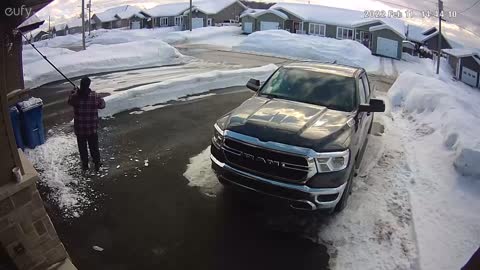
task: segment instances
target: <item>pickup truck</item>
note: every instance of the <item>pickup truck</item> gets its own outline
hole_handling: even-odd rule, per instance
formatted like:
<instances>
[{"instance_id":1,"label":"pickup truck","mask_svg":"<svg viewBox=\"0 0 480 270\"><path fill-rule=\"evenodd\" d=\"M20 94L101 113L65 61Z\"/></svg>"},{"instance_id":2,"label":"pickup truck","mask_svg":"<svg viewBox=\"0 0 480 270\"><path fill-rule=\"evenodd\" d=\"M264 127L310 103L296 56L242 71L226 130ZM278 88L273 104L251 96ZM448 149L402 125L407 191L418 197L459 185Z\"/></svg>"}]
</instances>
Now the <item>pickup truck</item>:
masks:
<instances>
[{"instance_id":1,"label":"pickup truck","mask_svg":"<svg viewBox=\"0 0 480 270\"><path fill-rule=\"evenodd\" d=\"M381 100L372 98L373 91L365 69L334 64L301 62L288 64L279 68L260 86L260 81L251 79L246 86L257 93L238 107L220 118L215 124L211 147L212 167L221 183L279 198L295 209L306 210L321 210L329 213L338 212L345 208L352 189L352 183L361 163L371 129L375 112L385 112L385 103Z\"/></svg>"}]
</instances>

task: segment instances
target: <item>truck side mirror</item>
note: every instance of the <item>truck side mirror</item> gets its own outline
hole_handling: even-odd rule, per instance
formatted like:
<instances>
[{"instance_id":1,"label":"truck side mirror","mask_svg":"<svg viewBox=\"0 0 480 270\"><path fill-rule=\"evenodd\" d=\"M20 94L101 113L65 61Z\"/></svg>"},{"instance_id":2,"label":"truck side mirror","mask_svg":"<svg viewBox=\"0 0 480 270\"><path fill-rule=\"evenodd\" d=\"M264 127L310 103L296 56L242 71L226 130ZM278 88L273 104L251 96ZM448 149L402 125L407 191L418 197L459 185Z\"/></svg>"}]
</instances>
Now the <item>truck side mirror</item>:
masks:
<instances>
[{"instance_id":1,"label":"truck side mirror","mask_svg":"<svg viewBox=\"0 0 480 270\"><path fill-rule=\"evenodd\" d=\"M360 105L359 110L359 112L385 112L385 104L383 100L377 99L371 99L370 102L370 104L366 105Z\"/></svg>"},{"instance_id":2,"label":"truck side mirror","mask_svg":"<svg viewBox=\"0 0 480 270\"><path fill-rule=\"evenodd\" d=\"M253 91L257 92L259 90L260 86L260 81L255 79L250 79L247 84L246 86Z\"/></svg>"}]
</instances>

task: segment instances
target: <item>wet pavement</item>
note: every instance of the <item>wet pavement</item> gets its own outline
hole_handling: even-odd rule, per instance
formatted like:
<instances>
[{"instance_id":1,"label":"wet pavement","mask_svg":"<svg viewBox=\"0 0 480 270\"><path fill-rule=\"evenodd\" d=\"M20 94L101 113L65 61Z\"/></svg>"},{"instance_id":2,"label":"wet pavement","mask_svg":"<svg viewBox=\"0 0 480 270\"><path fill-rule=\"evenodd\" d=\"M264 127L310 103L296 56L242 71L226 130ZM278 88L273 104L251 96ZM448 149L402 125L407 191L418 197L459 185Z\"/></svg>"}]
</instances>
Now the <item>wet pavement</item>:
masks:
<instances>
[{"instance_id":1,"label":"wet pavement","mask_svg":"<svg viewBox=\"0 0 480 270\"><path fill-rule=\"evenodd\" d=\"M179 102L163 108L134 115L127 112L116 115L113 119L102 121L101 144L105 166L109 168L109 175L103 178L94 178L90 185L99 198L78 219L65 219L56 205L48 205L48 210L60 236L75 264L80 269L273 269L327 269L329 259L325 246L317 244L307 238L315 238L317 231L310 233L308 228L319 222L317 216L293 211L249 194L241 194L223 191L216 197L208 197L196 188L190 187L183 174L191 157L197 155L209 145L214 123L218 117L236 107L253 93L242 87L214 91L216 95L194 100ZM48 127L65 122L61 116L49 119ZM93 246L103 247L103 252L92 250ZM64 103L58 103L58 110L66 109ZM144 167L144 160L148 160L148 167Z\"/></svg>"}]
</instances>

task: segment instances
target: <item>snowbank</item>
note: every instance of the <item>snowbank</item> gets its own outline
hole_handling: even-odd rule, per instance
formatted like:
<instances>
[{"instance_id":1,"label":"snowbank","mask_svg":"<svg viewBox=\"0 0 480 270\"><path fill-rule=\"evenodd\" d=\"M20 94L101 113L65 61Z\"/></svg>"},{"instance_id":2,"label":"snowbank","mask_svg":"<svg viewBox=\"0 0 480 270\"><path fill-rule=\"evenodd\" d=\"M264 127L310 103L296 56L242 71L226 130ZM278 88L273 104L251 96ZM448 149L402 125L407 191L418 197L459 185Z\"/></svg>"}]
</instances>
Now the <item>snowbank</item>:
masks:
<instances>
[{"instance_id":1,"label":"snowbank","mask_svg":"<svg viewBox=\"0 0 480 270\"><path fill-rule=\"evenodd\" d=\"M420 269L460 269L478 247L480 240L480 185L480 174L478 168L480 161L480 125L480 92L459 82L454 82L444 76L437 78L406 72L401 74L391 89L389 94L393 104L398 107L393 110L396 133L401 134L402 140L405 150L405 159L409 163L405 168L405 174L411 175L409 190L413 221L418 249Z\"/></svg>"},{"instance_id":2,"label":"snowbank","mask_svg":"<svg viewBox=\"0 0 480 270\"><path fill-rule=\"evenodd\" d=\"M79 215L85 207L92 203L88 197L93 194L86 188L86 180L79 176L79 161L77 155L77 149L76 140L74 135L60 132L49 138L46 143L33 149L26 149L25 154L39 172L40 176L40 184L47 186L52 193L49 197L63 212L66 217L75 217Z\"/></svg>"},{"instance_id":3,"label":"snowbank","mask_svg":"<svg viewBox=\"0 0 480 270\"><path fill-rule=\"evenodd\" d=\"M198 155L191 158L186 170L184 176L189 182L188 186L196 187L200 188L205 195L212 197L216 197L216 195L222 188L220 184L216 179L216 176L211 168L210 153L210 147L208 147Z\"/></svg>"},{"instance_id":4,"label":"snowbank","mask_svg":"<svg viewBox=\"0 0 480 270\"><path fill-rule=\"evenodd\" d=\"M286 31L280 30L270 30L268 31L261 31L251 34L239 45L233 47L233 50L256 53L266 54L274 56L286 57L298 59L306 59L318 61L332 62L335 61L340 64L359 66L364 68L368 71L377 71L379 67L379 58L372 55L370 50L358 42L351 40L339 40L331 38L292 34Z\"/></svg>"},{"instance_id":5,"label":"snowbank","mask_svg":"<svg viewBox=\"0 0 480 270\"><path fill-rule=\"evenodd\" d=\"M164 27L162 28L146 29L124 30L114 29L108 30L102 29L94 31L90 37L86 40L88 46L96 44L104 45L117 44L138 41L152 39L157 39L170 32L176 31L176 27Z\"/></svg>"},{"instance_id":6,"label":"snowbank","mask_svg":"<svg viewBox=\"0 0 480 270\"><path fill-rule=\"evenodd\" d=\"M244 69L220 71L212 71L174 79L166 80L162 82L146 85L115 93L105 98L107 104L106 108L99 113L103 117L108 117L120 112L136 108L140 108L151 105L154 105L176 99L183 96L201 93L214 89L245 85L251 77L264 80L277 69L276 65L271 64L261 67L248 69Z\"/></svg>"},{"instance_id":7,"label":"snowbank","mask_svg":"<svg viewBox=\"0 0 480 270\"><path fill-rule=\"evenodd\" d=\"M22 54L23 56L23 63L24 65L32 63L38 61L44 61L43 57L35 50L31 47L24 47ZM69 54L76 53L73 51L68 49L62 48L58 48L40 47L42 48L38 48L40 52L48 58L59 55Z\"/></svg>"},{"instance_id":8,"label":"snowbank","mask_svg":"<svg viewBox=\"0 0 480 270\"><path fill-rule=\"evenodd\" d=\"M185 62L187 58L180 54L176 49L162 41L158 40L146 40L144 41L132 42L113 45L93 45L87 48L87 50L78 52L53 56L49 59L68 77L76 77L89 74L140 68L164 65L177 64ZM64 79L45 61L37 61L32 63L24 65L24 75L26 87L32 88L40 86L47 83Z\"/></svg>"},{"instance_id":9,"label":"snowbank","mask_svg":"<svg viewBox=\"0 0 480 270\"><path fill-rule=\"evenodd\" d=\"M445 82L435 78L423 76L410 72L404 72L399 77L390 90L389 94L392 100L393 106L403 106L405 111L410 114L420 123L425 126L425 132L432 132L439 131L443 137L443 142L446 147L457 152L457 157L452 163L460 174L474 176L480 179L480 168L477 167L480 162L480 130L480 110L477 105L480 104L480 92L460 83L449 82Z\"/></svg>"},{"instance_id":10,"label":"snowbank","mask_svg":"<svg viewBox=\"0 0 480 270\"><path fill-rule=\"evenodd\" d=\"M206 27L194 29L192 32L188 31L183 31L171 32L161 37L162 40L170 44L193 43L203 43L210 44L210 39L216 39L215 44L221 43L227 45L228 45L229 36L230 37L235 35L240 36L242 32L241 27L231 26L225 26L221 27ZM218 40L222 38L222 37L226 39L219 42Z\"/></svg>"}]
</instances>

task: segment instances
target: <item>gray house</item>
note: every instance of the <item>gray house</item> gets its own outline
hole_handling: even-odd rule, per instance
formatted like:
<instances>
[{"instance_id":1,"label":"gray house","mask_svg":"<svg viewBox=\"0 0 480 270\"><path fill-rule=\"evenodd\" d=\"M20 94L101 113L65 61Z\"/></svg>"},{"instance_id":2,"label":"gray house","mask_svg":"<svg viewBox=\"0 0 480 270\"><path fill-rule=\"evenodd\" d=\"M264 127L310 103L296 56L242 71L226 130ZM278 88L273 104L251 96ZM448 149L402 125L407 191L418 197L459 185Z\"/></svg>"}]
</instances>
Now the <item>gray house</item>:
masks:
<instances>
[{"instance_id":1,"label":"gray house","mask_svg":"<svg viewBox=\"0 0 480 270\"><path fill-rule=\"evenodd\" d=\"M185 2L175 3L158 5L150 9L139 12L148 19L147 27L175 27L179 30L186 30L187 18L184 14L189 8L189 3Z\"/></svg>"},{"instance_id":2,"label":"gray house","mask_svg":"<svg viewBox=\"0 0 480 270\"><path fill-rule=\"evenodd\" d=\"M60 23L62 24L58 24L54 26L53 25L52 31L52 35L53 37L60 36L64 36L68 34L68 25L65 23Z\"/></svg>"},{"instance_id":3,"label":"gray house","mask_svg":"<svg viewBox=\"0 0 480 270\"><path fill-rule=\"evenodd\" d=\"M242 27L244 32L248 33L265 30L280 29L288 31L292 33L313 35L341 39L348 39L355 40L362 43L371 50L373 54L397 59L401 59L402 53L402 42L405 38L405 25L402 20L388 19L364 19L364 12L330 7L318 5L289 3L279 3L266 10L261 10L247 11L242 14Z\"/></svg>"},{"instance_id":4,"label":"gray house","mask_svg":"<svg viewBox=\"0 0 480 270\"><path fill-rule=\"evenodd\" d=\"M71 20L66 23L68 29L67 34L74 34L81 33L83 29L82 26L82 22L81 18L76 18L72 20ZM85 22L86 26L86 29L88 29L88 21Z\"/></svg>"},{"instance_id":5,"label":"gray house","mask_svg":"<svg viewBox=\"0 0 480 270\"><path fill-rule=\"evenodd\" d=\"M463 49L442 49L443 53L447 54L447 58L449 63L453 70L454 74L454 78L463 82L473 87L480 88L480 54L471 50Z\"/></svg>"},{"instance_id":6,"label":"gray house","mask_svg":"<svg viewBox=\"0 0 480 270\"><path fill-rule=\"evenodd\" d=\"M126 28L140 28L142 24L140 21L144 19L144 17L141 13L141 9L137 7L129 5L122 6L111 8L99 13L95 13L91 18L92 24L92 29L98 29L103 28L103 29Z\"/></svg>"}]
</instances>

